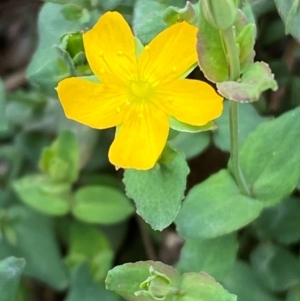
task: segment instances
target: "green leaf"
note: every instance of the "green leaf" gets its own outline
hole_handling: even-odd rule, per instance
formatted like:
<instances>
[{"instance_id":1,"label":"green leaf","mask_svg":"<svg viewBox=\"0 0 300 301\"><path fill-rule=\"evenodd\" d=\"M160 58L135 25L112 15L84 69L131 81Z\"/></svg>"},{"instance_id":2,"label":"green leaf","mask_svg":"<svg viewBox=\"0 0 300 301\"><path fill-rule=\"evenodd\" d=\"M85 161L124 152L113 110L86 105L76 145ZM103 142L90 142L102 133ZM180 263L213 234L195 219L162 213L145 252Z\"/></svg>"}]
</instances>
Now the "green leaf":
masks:
<instances>
[{"instance_id":1,"label":"green leaf","mask_svg":"<svg viewBox=\"0 0 300 301\"><path fill-rule=\"evenodd\" d=\"M132 170L125 170L123 182L124 181L126 188L126 194L134 200L139 215L156 230L162 230L173 222L177 214L184 196L184 192L186 185L186 178L189 172L189 169L183 156L175 152L171 148L167 147L164 152L159 162L151 169L146 171Z\"/></svg>"},{"instance_id":2,"label":"green leaf","mask_svg":"<svg viewBox=\"0 0 300 301\"><path fill-rule=\"evenodd\" d=\"M217 88L219 93L226 98L232 100L240 102L253 102L259 100L261 93L269 89L276 91L278 87L270 68L266 63L262 62L257 62L250 65L245 71L239 81L228 81L217 83Z\"/></svg>"},{"instance_id":3,"label":"green leaf","mask_svg":"<svg viewBox=\"0 0 300 301\"><path fill-rule=\"evenodd\" d=\"M5 101L6 99L4 87L2 80L0 80L0 132L2 131L6 131L8 128L8 124L5 115L4 110L5 112Z\"/></svg>"},{"instance_id":4,"label":"green leaf","mask_svg":"<svg viewBox=\"0 0 300 301\"><path fill-rule=\"evenodd\" d=\"M237 301L237 297L235 295L231 294L227 291L209 275L205 273L201 272L202 273L189 273L183 274L182 279L181 289L184 293L176 298L176 301L197 301L201 300L202 301Z\"/></svg>"},{"instance_id":5,"label":"green leaf","mask_svg":"<svg viewBox=\"0 0 300 301\"><path fill-rule=\"evenodd\" d=\"M47 176L39 175L30 175L14 181L13 186L14 189L22 201L33 208L41 212L51 215L58 215L56 216L65 215L70 209L70 191L71 187L69 183L65 184L53 183Z\"/></svg>"},{"instance_id":6,"label":"green leaf","mask_svg":"<svg viewBox=\"0 0 300 301\"><path fill-rule=\"evenodd\" d=\"M238 296L238 300L249 301L280 301L270 294L260 283L256 275L249 265L241 261L237 261L233 268L222 282L227 289Z\"/></svg>"},{"instance_id":7,"label":"green leaf","mask_svg":"<svg viewBox=\"0 0 300 301\"><path fill-rule=\"evenodd\" d=\"M43 151L39 164L42 171L48 174L53 181L58 182L63 182L72 183L76 181L78 176L79 168L79 148L78 143L75 136L72 132L68 131L61 131L56 139L50 147L46 147Z\"/></svg>"},{"instance_id":8,"label":"green leaf","mask_svg":"<svg viewBox=\"0 0 300 301\"><path fill-rule=\"evenodd\" d=\"M195 126L191 125L181 122L176 119L172 117L169 117L169 119L170 127L175 130L181 132L195 133L200 132L212 130L216 130L216 126L214 122L212 121L208 122L206 125L202 126Z\"/></svg>"},{"instance_id":9,"label":"green leaf","mask_svg":"<svg viewBox=\"0 0 300 301\"><path fill-rule=\"evenodd\" d=\"M148 261L134 263L128 263L115 267L111 270L109 272L105 281L107 289L113 291L117 293L129 301L142 301L159 300L154 298L147 294L147 289L144 289L145 293L144 295L137 293L141 291L143 287L143 283L147 280L150 280L149 289L151 288L150 284L152 279L153 280L158 278L169 279L169 285L172 287L178 288L180 284L180 277L177 271L173 268L160 262ZM164 300L169 301L173 300L173 296L168 295ZM156 272L157 277L153 275L153 268Z\"/></svg>"},{"instance_id":10,"label":"green leaf","mask_svg":"<svg viewBox=\"0 0 300 301\"><path fill-rule=\"evenodd\" d=\"M300 8L299 10L300 4L298 0L274 0L275 3L279 14L280 16L283 20L286 26L286 33L289 33L299 41L300 41Z\"/></svg>"},{"instance_id":11,"label":"green leaf","mask_svg":"<svg viewBox=\"0 0 300 301\"><path fill-rule=\"evenodd\" d=\"M253 196L263 202L265 206L269 206L274 205L290 194L299 182L300 176L300 144L294 142L300 140L300 107L285 114L276 119L262 124L257 127L255 131L250 134L242 146L240 152L240 160L241 168L248 184L251 189Z\"/></svg>"},{"instance_id":12,"label":"green leaf","mask_svg":"<svg viewBox=\"0 0 300 301\"><path fill-rule=\"evenodd\" d=\"M0 262L0 301L10 301L15 300L15 298L19 284L22 272L24 268L25 264L25 260L13 257L8 257Z\"/></svg>"},{"instance_id":13,"label":"green leaf","mask_svg":"<svg viewBox=\"0 0 300 301\"><path fill-rule=\"evenodd\" d=\"M72 271L70 289L66 298L64 301L97 301L101 300L106 301L119 301L120 299L118 296L108 291L101 285L93 281L90 273L87 264L81 264Z\"/></svg>"},{"instance_id":14,"label":"green leaf","mask_svg":"<svg viewBox=\"0 0 300 301\"><path fill-rule=\"evenodd\" d=\"M276 206L264 209L260 217L255 221L254 225L255 229L259 235L263 239L273 239L281 243L286 244L296 243L300 238L300 206L299 199L291 197L282 202Z\"/></svg>"},{"instance_id":15,"label":"green leaf","mask_svg":"<svg viewBox=\"0 0 300 301\"><path fill-rule=\"evenodd\" d=\"M143 45L147 44L158 34L162 31L167 28L167 24L163 21L163 15L166 9L171 5L180 7L184 7L184 1L180 0L167 0L163 1L149 0L137 0L134 8L133 23L133 30L135 35L139 38Z\"/></svg>"},{"instance_id":16,"label":"green leaf","mask_svg":"<svg viewBox=\"0 0 300 301\"><path fill-rule=\"evenodd\" d=\"M196 16L196 13L194 8L191 2L187 1L185 7L183 8L179 8L172 6L168 7L164 12L163 17L163 21L170 26L179 22L185 21L191 23L195 20Z\"/></svg>"},{"instance_id":17,"label":"green leaf","mask_svg":"<svg viewBox=\"0 0 300 301\"><path fill-rule=\"evenodd\" d=\"M300 264L298 258L291 253L287 250L281 247L277 246L273 244L259 244L252 253L250 258L252 266L256 272L258 277L265 286L274 291L279 292L284 291L292 287L296 284L300 282Z\"/></svg>"},{"instance_id":18,"label":"green leaf","mask_svg":"<svg viewBox=\"0 0 300 301\"><path fill-rule=\"evenodd\" d=\"M257 111L252 104L240 104L239 107L239 118L241 122L239 124L239 141L241 145L244 142L248 136L258 125L258 124L262 123L268 119L260 116ZM217 128L213 133L213 140L215 145L219 148L224 151L230 151L230 140L229 117L229 101L224 101L224 107L222 115L215 121Z\"/></svg>"},{"instance_id":19,"label":"green leaf","mask_svg":"<svg viewBox=\"0 0 300 301\"><path fill-rule=\"evenodd\" d=\"M66 20L62 12L63 6L58 4L46 3L42 8L39 14L38 22L39 36L39 42L38 47L27 69L27 75L30 81L41 87L44 91L53 96L57 95L54 88L62 78L60 75L66 76L59 69L56 51L52 46L60 44L59 37L68 32L74 32L79 30L83 27L79 22Z\"/></svg>"},{"instance_id":20,"label":"green leaf","mask_svg":"<svg viewBox=\"0 0 300 301\"><path fill-rule=\"evenodd\" d=\"M256 32L256 28L255 24L250 23L243 27L243 28L239 34L237 35L236 42L238 43L240 51L239 57L241 69L241 73L244 73L247 69L253 62L255 54L254 48L255 42Z\"/></svg>"},{"instance_id":21,"label":"green leaf","mask_svg":"<svg viewBox=\"0 0 300 301\"><path fill-rule=\"evenodd\" d=\"M235 234L231 234L223 236L215 238L203 240L187 239L181 251L180 259L177 265L177 269L181 272L196 272L203 271L209 274L215 278L220 282L231 268L235 260L238 247L237 239Z\"/></svg>"},{"instance_id":22,"label":"green leaf","mask_svg":"<svg viewBox=\"0 0 300 301\"><path fill-rule=\"evenodd\" d=\"M75 217L83 221L91 223L110 224L117 223L122 221L128 218L134 212L134 208L132 204L122 192L117 189L111 187L99 186L86 186L76 191L74 195L74 204L72 208L72 211Z\"/></svg>"},{"instance_id":23,"label":"green leaf","mask_svg":"<svg viewBox=\"0 0 300 301\"><path fill-rule=\"evenodd\" d=\"M91 273L94 280L100 282L104 280L108 271L111 267L113 258L113 253L111 249L108 241L104 234L97 228L95 226L76 222L72 223L70 232L69 253L66 259L67 263L72 267L77 266L85 262L87 262Z\"/></svg>"},{"instance_id":24,"label":"green leaf","mask_svg":"<svg viewBox=\"0 0 300 301\"><path fill-rule=\"evenodd\" d=\"M204 151L208 146L210 142L210 137L209 133L202 133L204 132L196 133L187 133L181 132L183 133L180 133L171 140L169 142L171 146L175 149L180 151L184 154L186 159L190 159L197 156L198 155Z\"/></svg>"},{"instance_id":25,"label":"green leaf","mask_svg":"<svg viewBox=\"0 0 300 301\"><path fill-rule=\"evenodd\" d=\"M205 239L217 237L237 230L243 227L252 221L258 216L262 209L262 203L241 194L234 180L227 170L222 170L215 174L202 183L195 186L190 190L176 219L175 223L180 234L185 238L194 238Z\"/></svg>"},{"instance_id":26,"label":"green leaf","mask_svg":"<svg viewBox=\"0 0 300 301\"><path fill-rule=\"evenodd\" d=\"M205 18L202 11L200 11L200 19L199 28L202 28L198 33L197 49L198 55L198 60L200 68L204 74L206 78L213 82L222 82L228 80L229 76L229 69L220 34L219 30L213 27Z\"/></svg>"},{"instance_id":27,"label":"green leaf","mask_svg":"<svg viewBox=\"0 0 300 301\"><path fill-rule=\"evenodd\" d=\"M0 258L4 258L11 255L24 258L26 261L26 266L24 270L24 274L47 284L57 290L62 290L67 287L68 281L66 270L62 262L59 247L54 234L52 220L29 209L21 206L10 207L7 213L7 217L12 224L12 231L14 231L17 238L16 245L14 245L3 239L0 242Z\"/></svg>"}]
</instances>

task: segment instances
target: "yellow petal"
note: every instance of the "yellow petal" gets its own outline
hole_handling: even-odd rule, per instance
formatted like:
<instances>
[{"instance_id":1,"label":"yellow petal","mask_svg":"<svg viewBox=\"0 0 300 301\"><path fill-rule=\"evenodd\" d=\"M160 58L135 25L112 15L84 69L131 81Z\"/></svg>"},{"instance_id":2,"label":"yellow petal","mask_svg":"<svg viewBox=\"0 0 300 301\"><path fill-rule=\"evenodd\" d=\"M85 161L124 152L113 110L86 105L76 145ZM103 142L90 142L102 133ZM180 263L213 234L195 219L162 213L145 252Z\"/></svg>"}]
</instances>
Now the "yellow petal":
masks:
<instances>
[{"instance_id":1,"label":"yellow petal","mask_svg":"<svg viewBox=\"0 0 300 301\"><path fill-rule=\"evenodd\" d=\"M116 137L109 151L109 159L111 163L118 167L127 168L132 168L142 170L146 170L153 167L161 154L165 145L167 139L169 128L168 117L164 112L151 105L135 104L131 109L116 135Z\"/></svg>"},{"instance_id":2,"label":"yellow petal","mask_svg":"<svg viewBox=\"0 0 300 301\"><path fill-rule=\"evenodd\" d=\"M93 72L104 82L120 81L123 82L128 79L137 74L137 65L135 53L135 44L132 32L128 24L125 20L122 15L116 12L106 12L99 20L94 27L83 35L84 46L88 62Z\"/></svg>"},{"instance_id":3,"label":"yellow petal","mask_svg":"<svg viewBox=\"0 0 300 301\"><path fill-rule=\"evenodd\" d=\"M110 86L99 83L95 83L79 78L67 78L59 83L57 89L58 95L64 110L66 116L69 118L77 121L93 128L102 129L112 127L120 124L122 121L126 111L126 91L119 88L119 86Z\"/></svg>"},{"instance_id":4,"label":"yellow petal","mask_svg":"<svg viewBox=\"0 0 300 301\"><path fill-rule=\"evenodd\" d=\"M217 94L213 88L207 83L196 80L180 79L182 80L175 80L160 86L157 89L157 98L156 103L170 116L174 117L180 121L188 124L201 126L218 117L221 115L223 108L223 98Z\"/></svg>"},{"instance_id":5,"label":"yellow petal","mask_svg":"<svg viewBox=\"0 0 300 301\"><path fill-rule=\"evenodd\" d=\"M148 80L152 82L166 82L178 78L186 72L191 66L195 65L197 61L196 44L196 40L197 28L185 22L178 23L168 28L162 32L151 41L149 45L145 46L144 50L141 55L138 62L141 72L142 77L144 80Z\"/></svg>"}]
</instances>

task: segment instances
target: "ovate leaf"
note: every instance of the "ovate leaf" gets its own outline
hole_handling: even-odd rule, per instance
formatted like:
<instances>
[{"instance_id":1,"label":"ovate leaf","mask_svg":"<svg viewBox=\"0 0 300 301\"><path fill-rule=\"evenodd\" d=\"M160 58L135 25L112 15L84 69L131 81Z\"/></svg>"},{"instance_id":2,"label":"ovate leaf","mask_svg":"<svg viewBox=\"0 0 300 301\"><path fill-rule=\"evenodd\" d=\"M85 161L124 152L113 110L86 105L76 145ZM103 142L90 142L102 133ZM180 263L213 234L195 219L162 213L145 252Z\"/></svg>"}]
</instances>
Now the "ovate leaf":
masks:
<instances>
[{"instance_id":1,"label":"ovate leaf","mask_svg":"<svg viewBox=\"0 0 300 301\"><path fill-rule=\"evenodd\" d=\"M247 182L252 191L253 196L263 202L265 206L270 206L276 204L292 192L299 182L300 176L300 144L296 142L300 141L300 107L284 114L276 119L259 125L248 137L242 146L240 152L240 164Z\"/></svg>"},{"instance_id":2,"label":"ovate leaf","mask_svg":"<svg viewBox=\"0 0 300 301\"><path fill-rule=\"evenodd\" d=\"M76 191L74 197L74 204L72 208L72 211L75 216L82 221L91 223L110 224L117 223L122 221L129 217L134 211L134 207L123 193L117 189L110 187L106 186L86 186Z\"/></svg>"},{"instance_id":3,"label":"ovate leaf","mask_svg":"<svg viewBox=\"0 0 300 301\"><path fill-rule=\"evenodd\" d=\"M186 185L186 179L189 169L183 156L175 152L169 147L165 149L165 150L160 162L151 169L146 171L132 170L126 170L124 174L124 182L126 186L126 192L128 196L133 199L136 205L137 212L146 222L150 224L153 229L162 230L173 222L177 214L184 196L184 192Z\"/></svg>"},{"instance_id":4,"label":"ovate leaf","mask_svg":"<svg viewBox=\"0 0 300 301\"><path fill-rule=\"evenodd\" d=\"M194 186L188 194L178 215L175 222L179 233L185 238L196 239L205 239L217 237L237 230L243 227L252 221L258 216L262 209L262 203L241 194L239 189L231 175L227 170L222 170L215 174L202 183Z\"/></svg>"}]
</instances>

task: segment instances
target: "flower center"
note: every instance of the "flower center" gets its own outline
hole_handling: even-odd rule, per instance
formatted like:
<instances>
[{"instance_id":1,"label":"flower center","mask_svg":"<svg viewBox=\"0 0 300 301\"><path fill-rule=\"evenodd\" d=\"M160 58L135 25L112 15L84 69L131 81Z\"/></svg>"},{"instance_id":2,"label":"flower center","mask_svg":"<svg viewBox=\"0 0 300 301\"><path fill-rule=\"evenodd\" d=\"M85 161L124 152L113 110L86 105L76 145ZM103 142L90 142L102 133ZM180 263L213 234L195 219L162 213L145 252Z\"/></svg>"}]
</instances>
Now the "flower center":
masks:
<instances>
[{"instance_id":1,"label":"flower center","mask_svg":"<svg viewBox=\"0 0 300 301\"><path fill-rule=\"evenodd\" d=\"M135 96L143 98L149 95L149 93L151 89L151 87L149 83L144 81L133 81L131 84L131 90Z\"/></svg>"}]
</instances>

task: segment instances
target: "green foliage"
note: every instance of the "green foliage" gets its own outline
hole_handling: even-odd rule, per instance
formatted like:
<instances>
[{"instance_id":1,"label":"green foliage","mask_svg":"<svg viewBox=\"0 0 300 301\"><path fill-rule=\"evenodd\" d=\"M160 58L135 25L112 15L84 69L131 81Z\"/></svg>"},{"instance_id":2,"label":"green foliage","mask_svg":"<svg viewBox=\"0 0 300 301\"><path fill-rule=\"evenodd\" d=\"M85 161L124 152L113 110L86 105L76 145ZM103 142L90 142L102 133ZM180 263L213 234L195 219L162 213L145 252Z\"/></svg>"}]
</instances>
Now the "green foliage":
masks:
<instances>
[{"instance_id":1,"label":"green foliage","mask_svg":"<svg viewBox=\"0 0 300 301\"><path fill-rule=\"evenodd\" d=\"M177 217L175 222L179 232L184 238L199 239L205 239L217 237L234 231L243 227L258 217L262 209L262 203L256 200L245 196L240 193L239 189L231 176L227 170L222 170L202 183L197 185L189 192Z\"/></svg>"},{"instance_id":2,"label":"green foliage","mask_svg":"<svg viewBox=\"0 0 300 301\"><path fill-rule=\"evenodd\" d=\"M248 183L251 188L253 196L263 202L265 206L271 206L276 204L293 191L299 182L300 176L300 144L294 142L300 139L299 124L300 109L298 108L287 113L276 119L260 125L256 129L248 138L242 146L240 154L241 166L245 174Z\"/></svg>"},{"instance_id":3,"label":"green foliage","mask_svg":"<svg viewBox=\"0 0 300 301\"><path fill-rule=\"evenodd\" d=\"M221 281L231 268L235 260L238 247L237 239L235 234L230 234L215 238L203 240L195 239L187 239L181 251L181 256L177 266L180 272L196 272L203 271L209 274L219 281Z\"/></svg>"},{"instance_id":4,"label":"green foliage","mask_svg":"<svg viewBox=\"0 0 300 301\"><path fill-rule=\"evenodd\" d=\"M62 263L57 239L53 230L53 221L49 218L38 214L22 206L13 206L6 212L6 223L4 226L6 231L4 232L5 238L0 241L0 258L4 258L12 255L19 258L25 258L26 263L24 274L44 282L55 289L60 290L67 288L68 279L66 270Z\"/></svg>"},{"instance_id":5,"label":"green foliage","mask_svg":"<svg viewBox=\"0 0 300 301\"><path fill-rule=\"evenodd\" d=\"M22 39L30 26L22 23L30 15L30 24L34 24L33 11L20 11L16 16L0 18L1 55L0 108L0 301L62 300L67 301L120 301L125 299L135 301L300 301L300 265L299 260L300 232L300 99L299 43L300 39L300 0L199 1L167 0L45 0L37 19L37 45L26 71L27 82L17 84L25 63L19 65L21 72L14 73L16 66L6 69L6 60L18 61L17 48L11 41L20 29L21 54L27 45ZM165 149L154 167L148 170L117 170L109 162L108 153L115 134L113 129L101 130L89 128L66 118L55 89L60 81L68 77L81 77L102 85L90 69L82 34L92 27L103 14L109 10L120 12L129 23L134 34L137 57L158 33L178 22L188 22L199 28L196 48L200 70L195 64L180 77L213 82L220 94L225 97L223 115L203 126L190 125L169 117L170 131ZM3 55L7 46L9 56ZM11 27L10 19L17 21Z\"/></svg>"},{"instance_id":6,"label":"green foliage","mask_svg":"<svg viewBox=\"0 0 300 301\"><path fill-rule=\"evenodd\" d=\"M92 186L86 186L75 192L74 198L74 205L72 209L73 214L79 219L86 222L93 223L110 224L120 222L127 218L132 214L134 209L132 205L126 197L120 192L116 189L110 187Z\"/></svg>"},{"instance_id":7,"label":"green foliage","mask_svg":"<svg viewBox=\"0 0 300 301\"><path fill-rule=\"evenodd\" d=\"M240 82L231 81L227 81L222 83L218 83L217 86L219 93L223 96L228 99L237 101L242 102L250 102L257 101L260 97L261 93L268 89L277 90L277 84L273 77L270 70L269 66L264 63L260 62L256 62L247 68L241 78Z\"/></svg>"},{"instance_id":8,"label":"green foliage","mask_svg":"<svg viewBox=\"0 0 300 301\"><path fill-rule=\"evenodd\" d=\"M187 273L180 276L175 269L160 262L147 261L119 266L116 267L109 272L106 281L106 288L117 292L128 300L133 301L162 300L169 300L184 301L189 300L193 301L200 300L207 301L209 300L236 301L236 296L229 294L220 284L216 283L214 279L205 273Z\"/></svg>"},{"instance_id":9,"label":"green foliage","mask_svg":"<svg viewBox=\"0 0 300 301\"><path fill-rule=\"evenodd\" d=\"M150 0L137 0L135 6L133 17L133 29L134 33L140 40L144 45L148 44L157 34L167 27L167 25L163 19L165 12L165 10L168 15L168 10L170 6L177 6L180 8L184 7L184 0L177 0L173 1L169 0L162 1Z\"/></svg>"},{"instance_id":10,"label":"green foliage","mask_svg":"<svg viewBox=\"0 0 300 301\"><path fill-rule=\"evenodd\" d=\"M189 172L189 170L183 156L175 152L171 148L167 147L164 152L158 164L153 169L146 171L130 170L126 170L124 176L124 182L126 186L126 192L128 196L134 200L138 214L142 216L144 220L148 222L153 229L161 230L171 224L175 218L177 214L184 196L184 192L186 185L186 178ZM138 181L139 185L135 185Z\"/></svg>"},{"instance_id":11,"label":"green foliage","mask_svg":"<svg viewBox=\"0 0 300 301\"><path fill-rule=\"evenodd\" d=\"M242 104L239 108L239 112L240 120L244 121L240 124L239 131L239 141L241 145L242 145L252 131L254 131L257 126L267 120L267 118L260 116L256 109L250 104ZM220 118L216 120L217 129L213 133L213 141L215 145L219 148L224 151L230 151L230 138L229 134L230 128L229 121L230 123L229 116L229 102L225 100L224 104L224 108L223 113Z\"/></svg>"},{"instance_id":12,"label":"green foliage","mask_svg":"<svg viewBox=\"0 0 300 301\"><path fill-rule=\"evenodd\" d=\"M19 284L22 271L24 269L25 263L24 259L21 259L13 257L9 257L5 259L0 261L0 293L1 291L0 300L3 301L10 301L14 299L15 299L16 294L17 290Z\"/></svg>"},{"instance_id":13,"label":"green foliage","mask_svg":"<svg viewBox=\"0 0 300 301\"><path fill-rule=\"evenodd\" d=\"M294 0L283 1L285 0L274 0L275 3L277 7L279 14L283 20L285 24L285 30L287 34L292 34L299 42L300 38L300 33L299 29L300 21L300 9L299 11L300 4L298 0L292 1Z\"/></svg>"}]
</instances>

